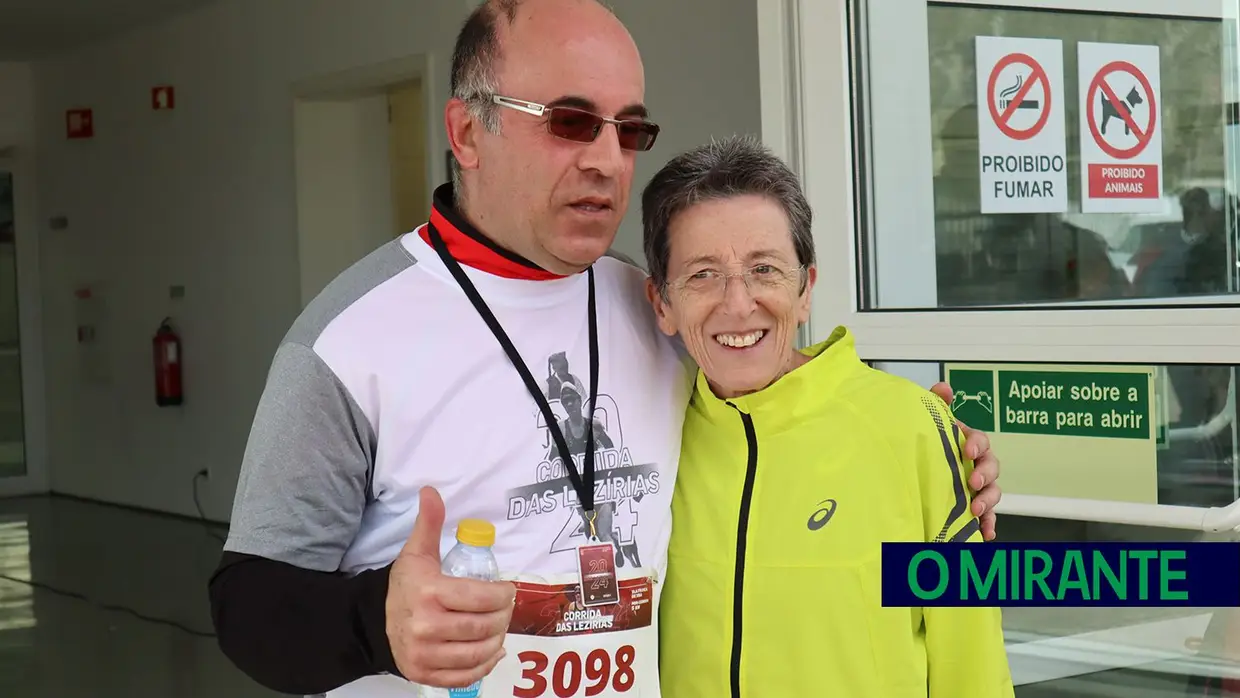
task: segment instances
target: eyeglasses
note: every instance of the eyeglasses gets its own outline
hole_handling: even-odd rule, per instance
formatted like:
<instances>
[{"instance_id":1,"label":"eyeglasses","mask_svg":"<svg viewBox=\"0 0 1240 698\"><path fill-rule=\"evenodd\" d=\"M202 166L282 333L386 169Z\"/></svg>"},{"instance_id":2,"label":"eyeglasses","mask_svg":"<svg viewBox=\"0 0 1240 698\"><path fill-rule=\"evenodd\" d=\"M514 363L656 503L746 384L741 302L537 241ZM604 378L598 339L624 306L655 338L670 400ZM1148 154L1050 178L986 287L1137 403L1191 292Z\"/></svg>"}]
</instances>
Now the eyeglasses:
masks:
<instances>
[{"instance_id":1,"label":"eyeglasses","mask_svg":"<svg viewBox=\"0 0 1240 698\"><path fill-rule=\"evenodd\" d=\"M715 299L723 296L726 290L728 281L735 276L741 278L750 294L756 297L769 297L773 294L782 294L799 287L802 273L807 268L803 265L792 269L785 269L771 263L762 263L741 272L727 273L712 269L701 270L675 280L669 285L681 295L697 299Z\"/></svg>"},{"instance_id":2,"label":"eyeglasses","mask_svg":"<svg viewBox=\"0 0 1240 698\"><path fill-rule=\"evenodd\" d=\"M547 116L547 129L553 136L580 143L593 143L607 123L616 125L620 147L625 150L646 151L651 149L661 128L657 125L637 117L618 119L611 119L579 108L563 106L549 106L497 95L492 97L492 101L496 104L539 117Z\"/></svg>"}]
</instances>

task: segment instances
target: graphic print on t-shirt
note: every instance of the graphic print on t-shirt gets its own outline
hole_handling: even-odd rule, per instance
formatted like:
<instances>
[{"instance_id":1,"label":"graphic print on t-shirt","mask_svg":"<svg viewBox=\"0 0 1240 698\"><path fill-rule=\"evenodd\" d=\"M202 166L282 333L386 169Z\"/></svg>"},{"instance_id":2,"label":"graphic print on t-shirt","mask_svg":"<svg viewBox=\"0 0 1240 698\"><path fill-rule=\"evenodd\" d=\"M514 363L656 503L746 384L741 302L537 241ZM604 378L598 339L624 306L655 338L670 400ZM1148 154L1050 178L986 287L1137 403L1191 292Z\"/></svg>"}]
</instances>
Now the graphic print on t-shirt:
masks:
<instances>
[{"instance_id":1,"label":"graphic print on t-shirt","mask_svg":"<svg viewBox=\"0 0 1240 698\"><path fill-rule=\"evenodd\" d=\"M564 573L548 575L515 575L516 597L505 646L509 654L483 683L485 696L601 698L657 694L657 636L652 623L655 614L656 580L639 551L638 524L641 507L664 507L664 512L648 511L644 535L657 535L660 515L666 516L667 502L657 495L661 487L658 463L644 462L626 441L620 407L613 395L600 390L592 415L589 408L589 386L579 377L590 373L570 365L567 352L557 352L548 357L544 393L578 473L584 476L588 426L592 426L594 442L594 496L596 540L591 538L582 505L541 410L529 426L541 432L539 459L530 462L524 476L529 483L506 491L508 520L541 519L530 529L547 531L548 550Z\"/></svg>"},{"instance_id":2,"label":"graphic print on t-shirt","mask_svg":"<svg viewBox=\"0 0 1240 698\"><path fill-rule=\"evenodd\" d=\"M595 444L595 491L596 527L600 542L613 543L617 568L640 568L642 564L637 533L641 504L646 495L660 492L658 463L641 463L625 442L619 405L609 393L599 392L594 415L587 416L589 397L587 388L569 364L566 352L556 352L547 359L546 396L562 432L578 473L583 473L586 446L587 418L592 418ZM531 483L507 491L509 521L531 517L559 517L565 520L559 534L547 544L552 555L575 555L578 547L588 543L586 518L548 426L540 412L534 426L541 431L545 450L541 461L530 466Z\"/></svg>"}]
</instances>

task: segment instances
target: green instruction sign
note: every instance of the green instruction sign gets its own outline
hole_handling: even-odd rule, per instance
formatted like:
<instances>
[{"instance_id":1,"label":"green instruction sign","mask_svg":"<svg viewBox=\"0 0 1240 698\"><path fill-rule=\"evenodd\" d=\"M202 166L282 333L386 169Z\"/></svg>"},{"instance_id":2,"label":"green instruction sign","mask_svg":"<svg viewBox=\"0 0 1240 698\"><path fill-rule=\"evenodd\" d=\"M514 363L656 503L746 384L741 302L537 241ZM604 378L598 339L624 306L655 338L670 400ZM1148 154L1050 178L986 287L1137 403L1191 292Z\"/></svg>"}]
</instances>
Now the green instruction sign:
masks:
<instances>
[{"instance_id":1,"label":"green instruction sign","mask_svg":"<svg viewBox=\"0 0 1240 698\"><path fill-rule=\"evenodd\" d=\"M954 392L952 408L957 418L972 428L993 432L1061 436L1148 440L1160 434L1158 423L1154 424L1149 372L1069 371L966 368L949 370L947 379Z\"/></svg>"},{"instance_id":2,"label":"green instruction sign","mask_svg":"<svg viewBox=\"0 0 1240 698\"><path fill-rule=\"evenodd\" d=\"M1144 373L1013 371L999 371L1000 413L1001 431L1016 433L1147 440L1151 438L1149 375Z\"/></svg>"},{"instance_id":3,"label":"green instruction sign","mask_svg":"<svg viewBox=\"0 0 1240 698\"><path fill-rule=\"evenodd\" d=\"M953 370L948 377L953 393L952 411L957 418L971 428L991 432L995 431L995 388L993 371L969 370Z\"/></svg>"},{"instance_id":4,"label":"green instruction sign","mask_svg":"<svg viewBox=\"0 0 1240 698\"><path fill-rule=\"evenodd\" d=\"M988 432L994 452L1003 454L1004 493L1151 504L1159 504L1158 438L1164 438L1166 387L1159 369L1151 366L1087 364L1015 363L949 363L944 366L946 379L954 391L952 410L962 423Z\"/></svg>"}]
</instances>

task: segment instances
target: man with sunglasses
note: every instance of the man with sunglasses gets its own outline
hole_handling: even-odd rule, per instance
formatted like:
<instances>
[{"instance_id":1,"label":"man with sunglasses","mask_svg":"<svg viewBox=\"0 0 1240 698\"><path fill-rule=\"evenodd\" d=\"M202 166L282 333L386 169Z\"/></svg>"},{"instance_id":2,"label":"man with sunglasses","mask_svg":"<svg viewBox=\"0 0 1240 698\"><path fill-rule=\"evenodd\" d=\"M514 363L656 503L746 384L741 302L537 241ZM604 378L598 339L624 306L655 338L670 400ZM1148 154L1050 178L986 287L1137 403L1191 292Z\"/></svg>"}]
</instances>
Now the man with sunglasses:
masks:
<instances>
[{"instance_id":1,"label":"man with sunglasses","mask_svg":"<svg viewBox=\"0 0 1240 698\"><path fill-rule=\"evenodd\" d=\"M415 695L410 684L463 687L483 677L483 697L658 695L657 606L671 527L670 502L694 366L658 331L645 298L645 274L607 254L629 202L636 153L651 149L659 133L643 105L644 75L638 50L620 21L593 0L491 0L473 13L457 38L445 124L455 158L452 183L436 189L430 223L377 250L341 275L308 306L277 351L247 447L225 553L210 588L214 620L224 652L255 680L281 692L356 697ZM483 518L497 526L494 550L506 582L449 578L440 572L440 555L451 546L456 521ZM994 506L998 467L982 434L972 434L965 450L980 457L975 474L978 504ZM993 536L993 514L987 510L982 527Z\"/></svg>"}]
</instances>

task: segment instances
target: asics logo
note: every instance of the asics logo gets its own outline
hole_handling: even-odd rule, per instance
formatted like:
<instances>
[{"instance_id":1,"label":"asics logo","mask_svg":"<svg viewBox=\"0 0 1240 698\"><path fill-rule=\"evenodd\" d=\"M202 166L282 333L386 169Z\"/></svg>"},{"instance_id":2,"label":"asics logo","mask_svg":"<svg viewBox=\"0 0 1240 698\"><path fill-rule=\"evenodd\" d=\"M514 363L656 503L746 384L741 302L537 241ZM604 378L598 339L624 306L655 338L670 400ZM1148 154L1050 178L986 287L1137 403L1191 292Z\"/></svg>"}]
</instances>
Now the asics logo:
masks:
<instances>
[{"instance_id":1,"label":"asics logo","mask_svg":"<svg viewBox=\"0 0 1240 698\"><path fill-rule=\"evenodd\" d=\"M818 509L812 513L807 523L807 528L812 531L816 531L824 527L832 517L837 508L837 502L833 499L827 499L818 504Z\"/></svg>"}]
</instances>

